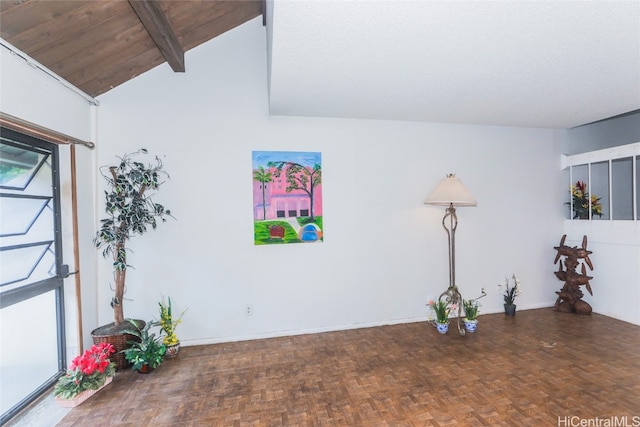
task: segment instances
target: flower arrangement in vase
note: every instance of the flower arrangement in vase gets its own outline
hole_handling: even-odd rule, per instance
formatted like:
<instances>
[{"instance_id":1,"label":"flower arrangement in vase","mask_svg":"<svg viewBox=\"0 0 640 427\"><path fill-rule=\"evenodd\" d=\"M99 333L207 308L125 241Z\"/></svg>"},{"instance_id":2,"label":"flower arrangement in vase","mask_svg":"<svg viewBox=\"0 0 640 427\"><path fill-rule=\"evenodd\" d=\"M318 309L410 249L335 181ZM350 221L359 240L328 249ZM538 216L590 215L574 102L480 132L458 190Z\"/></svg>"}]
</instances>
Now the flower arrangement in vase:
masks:
<instances>
[{"instance_id":1,"label":"flower arrangement in vase","mask_svg":"<svg viewBox=\"0 0 640 427\"><path fill-rule=\"evenodd\" d=\"M169 296L166 303L164 300L158 303L160 311L160 326L165 335L163 339L163 343L166 347L167 350L165 356L169 358L177 356L180 346L180 342L175 331L178 325L182 322L182 318L186 310L183 311L178 318L174 320L172 312L172 306L171 299Z\"/></svg>"},{"instance_id":2,"label":"flower arrangement in vase","mask_svg":"<svg viewBox=\"0 0 640 427\"><path fill-rule=\"evenodd\" d=\"M58 403L62 406L73 407L81 403L91 396L99 389L110 383L115 373L116 364L109 359L109 356L115 352L114 347L107 342L98 344L92 346L81 355L74 358L71 363L69 368L64 376L60 377L54 388L54 394Z\"/></svg>"},{"instance_id":3,"label":"flower arrangement in vase","mask_svg":"<svg viewBox=\"0 0 640 427\"><path fill-rule=\"evenodd\" d=\"M438 301L429 300L428 305L432 308L436 315L436 326L439 333L444 334L448 333L449 318L449 314L454 307L447 302L441 299L437 300Z\"/></svg>"},{"instance_id":4,"label":"flower arrangement in vase","mask_svg":"<svg viewBox=\"0 0 640 427\"><path fill-rule=\"evenodd\" d=\"M597 216L602 217L602 205L600 202L601 198L599 198L594 195L589 196L587 189L587 185L585 182L578 180L575 185L571 185L572 202L564 203L571 206L574 214L573 219L589 219L589 206L591 209L591 216L599 215Z\"/></svg>"},{"instance_id":5,"label":"flower arrangement in vase","mask_svg":"<svg viewBox=\"0 0 640 427\"><path fill-rule=\"evenodd\" d=\"M514 283L513 286L510 286L508 278L505 278L505 288L503 296L504 300L504 304L505 314L512 316L514 316L516 308L515 301L516 297L520 295L521 291L520 281L517 278L515 274L512 274L512 278ZM497 285L501 288L502 288L502 285Z\"/></svg>"}]
</instances>

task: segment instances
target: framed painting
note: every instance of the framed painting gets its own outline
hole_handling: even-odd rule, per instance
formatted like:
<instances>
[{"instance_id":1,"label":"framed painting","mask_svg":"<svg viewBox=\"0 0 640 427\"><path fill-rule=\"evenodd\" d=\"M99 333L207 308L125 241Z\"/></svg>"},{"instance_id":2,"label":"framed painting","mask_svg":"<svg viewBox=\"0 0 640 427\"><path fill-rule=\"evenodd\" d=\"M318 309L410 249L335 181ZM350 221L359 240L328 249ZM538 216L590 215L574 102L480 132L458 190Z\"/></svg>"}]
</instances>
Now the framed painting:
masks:
<instances>
[{"instance_id":1,"label":"framed painting","mask_svg":"<svg viewBox=\"0 0 640 427\"><path fill-rule=\"evenodd\" d=\"M322 193L322 175L321 152L252 151L253 192L254 244L259 245L297 243L317 243L323 241Z\"/></svg>"}]
</instances>

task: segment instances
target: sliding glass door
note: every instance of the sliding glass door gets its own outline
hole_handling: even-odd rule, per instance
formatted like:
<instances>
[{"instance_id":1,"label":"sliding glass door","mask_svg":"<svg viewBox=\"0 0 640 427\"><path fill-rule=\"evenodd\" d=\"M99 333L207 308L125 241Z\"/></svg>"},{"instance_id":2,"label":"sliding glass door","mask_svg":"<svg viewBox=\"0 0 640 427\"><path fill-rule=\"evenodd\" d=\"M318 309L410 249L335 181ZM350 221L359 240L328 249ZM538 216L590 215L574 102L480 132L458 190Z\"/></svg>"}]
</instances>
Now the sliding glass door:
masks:
<instances>
[{"instance_id":1,"label":"sliding glass door","mask_svg":"<svg viewBox=\"0 0 640 427\"><path fill-rule=\"evenodd\" d=\"M1 425L52 385L66 366L65 351L63 291L63 276L69 274L62 265L60 221L60 193L57 146L7 129L2 128L0 134L0 378L0 393Z\"/></svg>"}]
</instances>

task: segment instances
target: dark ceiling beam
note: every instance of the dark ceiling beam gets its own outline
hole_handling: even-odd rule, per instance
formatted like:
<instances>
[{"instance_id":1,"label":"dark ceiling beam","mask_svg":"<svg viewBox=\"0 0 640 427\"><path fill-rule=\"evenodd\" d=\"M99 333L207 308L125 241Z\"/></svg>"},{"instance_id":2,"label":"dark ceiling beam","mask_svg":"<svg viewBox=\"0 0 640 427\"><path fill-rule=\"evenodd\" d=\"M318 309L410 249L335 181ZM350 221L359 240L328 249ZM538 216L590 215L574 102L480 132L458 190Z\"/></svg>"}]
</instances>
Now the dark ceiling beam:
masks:
<instances>
[{"instance_id":1,"label":"dark ceiling beam","mask_svg":"<svg viewBox=\"0 0 640 427\"><path fill-rule=\"evenodd\" d=\"M174 72L185 72L184 52L178 41L166 16L156 1L146 0L128 0L131 6L137 15L152 39Z\"/></svg>"}]
</instances>

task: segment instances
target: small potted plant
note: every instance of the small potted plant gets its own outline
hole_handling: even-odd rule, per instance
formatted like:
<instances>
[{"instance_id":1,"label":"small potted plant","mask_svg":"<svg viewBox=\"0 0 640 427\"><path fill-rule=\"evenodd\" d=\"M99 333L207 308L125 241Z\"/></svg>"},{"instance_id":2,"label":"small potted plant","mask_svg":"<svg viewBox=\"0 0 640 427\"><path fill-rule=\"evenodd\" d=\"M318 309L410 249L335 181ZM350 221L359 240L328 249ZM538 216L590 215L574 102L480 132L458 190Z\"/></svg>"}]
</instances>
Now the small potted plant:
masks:
<instances>
[{"instance_id":1,"label":"small potted plant","mask_svg":"<svg viewBox=\"0 0 640 427\"><path fill-rule=\"evenodd\" d=\"M465 314L464 322L465 328L467 332L474 333L477 329L477 325L478 321L477 319L479 308L478 302L474 298L469 300L463 300L463 307Z\"/></svg>"},{"instance_id":2,"label":"small potted plant","mask_svg":"<svg viewBox=\"0 0 640 427\"><path fill-rule=\"evenodd\" d=\"M148 373L154 370L162 363L166 351L166 347L162 342L162 338L149 330L153 327L159 326L159 322L151 321L146 323L129 319L129 322L134 328L127 330L126 333L135 336L137 340L132 340L128 341L129 347L122 351L127 361L131 364L131 368L141 373Z\"/></svg>"},{"instance_id":3,"label":"small potted plant","mask_svg":"<svg viewBox=\"0 0 640 427\"><path fill-rule=\"evenodd\" d=\"M54 388L54 395L59 405L63 407L74 407L85 401L99 390L111 382L115 373L115 365L108 357L115 352L113 346L107 343L102 343L93 346L87 350L80 356L75 357L72 361L69 368L64 376L60 377Z\"/></svg>"},{"instance_id":4,"label":"small potted plant","mask_svg":"<svg viewBox=\"0 0 640 427\"><path fill-rule=\"evenodd\" d=\"M163 343L166 347L166 352L165 357L170 358L177 356L180 348L180 342L175 331L178 325L182 322L182 318L186 310L183 311L177 319L174 319L172 313L172 307L171 298L168 296L166 304L164 300L158 303L160 311L160 326L165 335L163 336Z\"/></svg>"},{"instance_id":5,"label":"small potted plant","mask_svg":"<svg viewBox=\"0 0 640 427\"><path fill-rule=\"evenodd\" d=\"M513 273L512 278L514 283L512 287L510 287L508 278L505 278L505 290L503 295L504 301L504 306L505 314L511 316L515 316L516 311L515 298L521 293L520 282ZM502 284L498 286L502 289Z\"/></svg>"},{"instance_id":6,"label":"small potted plant","mask_svg":"<svg viewBox=\"0 0 640 427\"><path fill-rule=\"evenodd\" d=\"M437 329L440 334L445 334L448 332L449 320L449 314L452 307L448 303L441 299L437 301L431 300L427 303L434 311L436 315L436 325Z\"/></svg>"}]
</instances>

